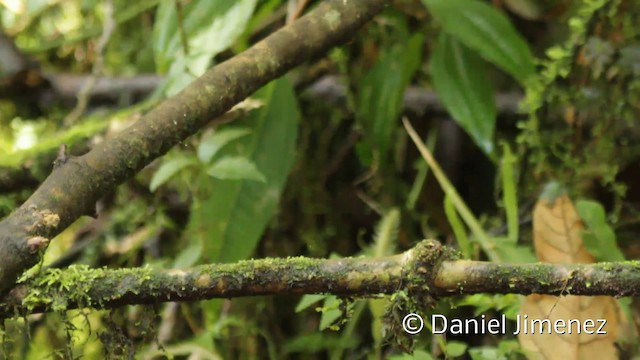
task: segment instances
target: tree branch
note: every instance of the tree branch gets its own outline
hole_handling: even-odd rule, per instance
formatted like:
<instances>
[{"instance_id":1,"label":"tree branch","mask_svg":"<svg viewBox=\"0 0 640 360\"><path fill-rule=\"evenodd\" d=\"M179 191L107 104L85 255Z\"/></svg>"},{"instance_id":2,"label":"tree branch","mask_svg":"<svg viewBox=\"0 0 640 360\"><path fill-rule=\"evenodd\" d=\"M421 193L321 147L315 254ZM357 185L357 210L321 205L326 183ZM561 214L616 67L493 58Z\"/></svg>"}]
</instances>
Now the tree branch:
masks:
<instances>
[{"instance_id":1,"label":"tree branch","mask_svg":"<svg viewBox=\"0 0 640 360\"><path fill-rule=\"evenodd\" d=\"M508 264L462 260L451 260L452 252L435 241L427 240L402 254L379 258L314 259L301 257L281 259L249 260L231 264L212 264L181 270L154 270L143 268L109 270L74 267L66 270L50 269L18 286L4 297L0 306L1 317L55 310L65 310L79 307L110 308L128 305L265 295L315 294L328 293L341 296L371 297L381 294L392 294L406 289L411 297L422 296L445 296L480 293L508 294L597 295L626 296L640 294L640 262L635 261L615 263L577 264L550 264L546 263Z\"/></svg>"},{"instance_id":2,"label":"tree branch","mask_svg":"<svg viewBox=\"0 0 640 360\"><path fill-rule=\"evenodd\" d=\"M102 143L83 156L69 159L66 163L56 168L40 187L21 207L0 223L0 293L10 289L23 271L36 264L51 238L59 233L81 216L93 214L96 201L179 142L196 133L199 129L266 84L307 59L317 56L332 47L343 43L386 5L387 0L335 0L323 2L308 14L292 24L274 33L241 54L211 69L181 92L165 101L125 131Z\"/></svg>"}]
</instances>

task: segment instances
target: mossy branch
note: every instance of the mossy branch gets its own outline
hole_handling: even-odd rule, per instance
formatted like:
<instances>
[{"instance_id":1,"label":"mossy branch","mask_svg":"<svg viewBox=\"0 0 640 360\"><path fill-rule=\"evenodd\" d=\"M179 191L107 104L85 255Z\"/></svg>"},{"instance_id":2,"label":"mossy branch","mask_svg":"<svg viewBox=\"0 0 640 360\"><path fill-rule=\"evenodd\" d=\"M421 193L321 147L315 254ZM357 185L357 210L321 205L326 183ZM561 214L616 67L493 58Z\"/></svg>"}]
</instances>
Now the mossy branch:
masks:
<instances>
[{"instance_id":1,"label":"mossy branch","mask_svg":"<svg viewBox=\"0 0 640 360\"><path fill-rule=\"evenodd\" d=\"M323 2L307 15L276 32L237 56L211 69L178 94L166 100L126 130L99 145L83 156L70 159L56 168L35 193L16 211L0 223L0 294L12 288L20 274L37 263L48 242L40 241L41 247L30 246L30 239L37 238L51 239L81 216L95 214L95 202L148 164L228 110L234 105L299 64L345 42L364 24L380 11L389 0L334 0Z\"/></svg>"},{"instance_id":2,"label":"mossy branch","mask_svg":"<svg viewBox=\"0 0 640 360\"><path fill-rule=\"evenodd\" d=\"M640 262L631 262L563 265L542 263L526 264L506 264L452 259L451 251L434 241L426 240L407 252L395 256L376 258L313 259L300 257L281 259L246 260L231 264L210 264L182 270L154 270L147 268L120 269L115 270L74 267L64 270L54 269L46 271L16 287L3 298L0 313L2 317L55 310L59 311L78 307L107 308L138 304L153 304L170 301L185 301L265 295L310 294L326 293L352 297L369 297L406 290L411 298L423 296L439 297L459 294L498 293L569 295L599 295L626 296L640 294Z\"/></svg>"}]
</instances>

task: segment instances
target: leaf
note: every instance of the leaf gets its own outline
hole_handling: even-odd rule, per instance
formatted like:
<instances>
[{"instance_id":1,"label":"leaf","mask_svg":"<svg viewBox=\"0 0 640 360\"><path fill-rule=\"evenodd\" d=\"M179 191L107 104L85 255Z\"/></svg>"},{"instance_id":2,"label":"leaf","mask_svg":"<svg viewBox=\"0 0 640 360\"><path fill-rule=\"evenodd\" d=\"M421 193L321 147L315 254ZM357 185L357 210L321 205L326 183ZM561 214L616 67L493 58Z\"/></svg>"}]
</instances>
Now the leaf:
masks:
<instances>
[{"instance_id":1,"label":"leaf","mask_svg":"<svg viewBox=\"0 0 640 360\"><path fill-rule=\"evenodd\" d=\"M411 354L407 354L393 355L388 358L390 360L432 360L433 358L430 354L422 350L416 350Z\"/></svg>"},{"instance_id":2,"label":"leaf","mask_svg":"<svg viewBox=\"0 0 640 360\"><path fill-rule=\"evenodd\" d=\"M251 180L265 183L267 178L258 170L254 163L246 158L237 156L235 157L225 157L215 162L212 166L207 169L207 174L215 178L226 180Z\"/></svg>"},{"instance_id":3,"label":"leaf","mask_svg":"<svg viewBox=\"0 0 640 360\"><path fill-rule=\"evenodd\" d=\"M476 51L486 60L494 64L511 75L522 84L535 73L535 68L532 54L526 42L510 23L506 16L491 6L478 0L423 0L424 4L432 14L441 24L444 31L454 37L468 47Z\"/></svg>"},{"instance_id":4,"label":"leaf","mask_svg":"<svg viewBox=\"0 0 640 360\"><path fill-rule=\"evenodd\" d=\"M541 262L556 263L593 263L595 259L584 247L581 235L584 228L583 224L572 203L566 194L562 194L555 198L543 198L538 201L534 209L533 216L533 231L535 251L537 257Z\"/></svg>"},{"instance_id":5,"label":"leaf","mask_svg":"<svg viewBox=\"0 0 640 360\"><path fill-rule=\"evenodd\" d=\"M182 9L182 21L179 25L176 10L176 1L170 0L164 0L158 8L153 33L153 45L158 73L168 73L169 77L165 86L169 94L175 94L196 77L202 75L213 57L233 44L243 32L255 8L257 0L219 1L197 0L183 2ZM187 44L182 43L181 31L187 39ZM184 50L186 45L188 49L188 55Z\"/></svg>"},{"instance_id":6,"label":"leaf","mask_svg":"<svg viewBox=\"0 0 640 360\"><path fill-rule=\"evenodd\" d=\"M511 150L508 144L504 142L503 147L503 154L501 164L501 172L503 196L503 202L507 219L508 235L509 241L513 244L517 244L519 237L519 220L517 199L516 186L516 179L514 173L514 167L517 161L516 157Z\"/></svg>"},{"instance_id":7,"label":"leaf","mask_svg":"<svg viewBox=\"0 0 640 360\"><path fill-rule=\"evenodd\" d=\"M451 199L451 196L447 194L444 199L444 208L446 217L453 231L459 247L462 253L466 259L470 259L472 255L472 248L467 236L467 231L459 217L454 205Z\"/></svg>"},{"instance_id":8,"label":"leaf","mask_svg":"<svg viewBox=\"0 0 640 360\"><path fill-rule=\"evenodd\" d=\"M182 250L176 257L173 267L178 269L185 268L189 267L195 264L200 259L202 252L202 245L198 242L194 242Z\"/></svg>"},{"instance_id":9,"label":"leaf","mask_svg":"<svg viewBox=\"0 0 640 360\"><path fill-rule=\"evenodd\" d=\"M574 325L572 334L559 334L552 331L550 335L546 332L525 335L521 333L518 337L523 349L535 355L529 358L542 359L618 359L615 343L618 333L617 329L618 309L616 302L612 297L600 296L568 296L559 298L554 296L534 294L527 297L520 311L521 316L527 315L529 319L548 319L553 324L562 319L566 324L570 319L578 319L582 325L585 320L592 319L596 325L594 331L600 326L594 319L606 319L607 322L603 329L608 334L589 334L585 332L578 333ZM564 331L569 331L567 326Z\"/></svg>"},{"instance_id":10,"label":"leaf","mask_svg":"<svg viewBox=\"0 0 640 360\"><path fill-rule=\"evenodd\" d=\"M551 325L563 320L566 325L570 319L577 319L582 325L587 320L592 320L597 324L596 319L606 319L605 334L590 334L573 328L572 333L568 333L569 325L564 326L565 334L545 331L525 334L521 331L518 338L523 348L533 357L543 359L591 358L606 359L617 359L617 350L614 343L617 339L619 318L618 305L614 298L605 296L571 296L559 297L535 294L527 296L520 310L521 317L525 315L530 319L548 319ZM534 243L538 258L544 262L559 263L589 263L594 261L594 257L585 249L581 236L584 227L573 204L566 194L561 193L556 184L548 186L540 200L536 204L533 217ZM567 273L567 281L572 276Z\"/></svg>"},{"instance_id":11,"label":"leaf","mask_svg":"<svg viewBox=\"0 0 640 360\"><path fill-rule=\"evenodd\" d=\"M330 327L335 324L337 320L341 317L343 313L340 309L341 300L334 295L330 295L325 298L321 312L322 312L319 326L319 330L322 331Z\"/></svg>"},{"instance_id":12,"label":"leaf","mask_svg":"<svg viewBox=\"0 0 640 360\"><path fill-rule=\"evenodd\" d=\"M431 60L430 66L433 84L445 107L454 119L472 138L479 147L487 154L491 154L493 150L493 137L497 114L494 96L494 91L486 76L483 61L458 41L445 34L441 34Z\"/></svg>"},{"instance_id":13,"label":"leaf","mask_svg":"<svg viewBox=\"0 0 640 360\"><path fill-rule=\"evenodd\" d=\"M320 301L325 299L328 295L316 294L308 294L303 296L297 305L295 309L295 313L300 312L306 309L316 303Z\"/></svg>"},{"instance_id":14,"label":"leaf","mask_svg":"<svg viewBox=\"0 0 640 360\"><path fill-rule=\"evenodd\" d=\"M464 343L459 341L448 341L446 345L446 351L447 357L457 357L461 356L465 354L467 349L467 344Z\"/></svg>"},{"instance_id":15,"label":"leaf","mask_svg":"<svg viewBox=\"0 0 640 360\"><path fill-rule=\"evenodd\" d=\"M414 35L409 40L385 50L365 77L361 85L357 103L356 115L365 126L370 140L374 148L382 154L386 154L401 112L404 92L412 77L420 65L422 43L424 38L420 35Z\"/></svg>"},{"instance_id":16,"label":"leaf","mask_svg":"<svg viewBox=\"0 0 640 360\"><path fill-rule=\"evenodd\" d=\"M203 163L209 163L219 150L234 140L238 139L251 133L250 129L240 128L227 128L216 130L214 133L204 136L199 145L197 151L198 158Z\"/></svg>"},{"instance_id":17,"label":"leaf","mask_svg":"<svg viewBox=\"0 0 640 360\"><path fill-rule=\"evenodd\" d=\"M398 208L392 208L386 212L382 218L376 225L374 239L373 252L372 256L379 257L388 256L394 254L400 223L400 212Z\"/></svg>"},{"instance_id":18,"label":"leaf","mask_svg":"<svg viewBox=\"0 0 640 360\"><path fill-rule=\"evenodd\" d=\"M262 172L266 181L260 182L250 180L228 181L212 178L207 184L210 195L193 208L187 230L190 236L194 236L202 240L204 260L210 262L228 262L246 258L253 252L267 224L276 210L280 196L295 156L295 150L299 113L292 86L285 77L264 87L256 94L257 98L264 101L264 106L259 109L251 111L243 123L251 130L250 134L236 140L219 151L220 156L241 156L254 163Z\"/></svg>"},{"instance_id":19,"label":"leaf","mask_svg":"<svg viewBox=\"0 0 640 360\"><path fill-rule=\"evenodd\" d=\"M187 157L181 156L169 160L163 163L159 168L154 174L150 182L150 191L154 191L160 186L169 180L173 176L183 169L190 165L195 165L195 159Z\"/></svg>"},{"instance_id":20,"label":"leaf","mask_svg":"<svg viewBox=\"0 0 640 360\"><path fill-rule=\"evenodd\" d=\"M585 244L588 250L600 261L624 261L625 259L617 244L616 236L614 231L607 223L605 211L601 204L597 202L588 200L579 200L576 204L577 212L588 228L582 235Z\"/></svg>"}]
</instances>

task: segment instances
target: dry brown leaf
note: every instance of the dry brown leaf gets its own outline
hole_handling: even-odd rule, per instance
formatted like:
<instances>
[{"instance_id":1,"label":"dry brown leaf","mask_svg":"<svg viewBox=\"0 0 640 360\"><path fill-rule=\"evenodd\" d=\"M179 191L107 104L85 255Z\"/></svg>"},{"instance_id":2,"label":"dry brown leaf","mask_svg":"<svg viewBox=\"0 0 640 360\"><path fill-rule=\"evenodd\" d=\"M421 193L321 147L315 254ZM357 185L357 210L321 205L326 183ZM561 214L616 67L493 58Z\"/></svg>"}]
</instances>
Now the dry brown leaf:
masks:
<instances>
[{"instance_id":1,"label":"dry brown leaf","mask_svg":"<svg viewBox=\"0 0 640 360\"><path fill-rule=\"evenodd\" d=\"M581 236L584 226L574 206L567 195L563 195L553 200L543 199L539 200L534 209L533 218L533 226L534 244L536 255L541 262L554 263L593 263L596 259L585 249Z\"/></svg>"},{"instance_id":2,"label":"dry brown leaf","mask_svg":"<svg viewBox=\"0 0 640 360\"><path fill-rule=\"evenodd\" d=\"M559 297L535 294L527 297L520 310L520 323L524 324L525 315L530 326L532 320L548 320L551 325L551 334L546 327L541 335L539 325L534 333L525 334L521 331L518 337L522 346L528 353L530 359L562 360L595 358L602 359L618 359L617 350L614 343L618 333L618 304L612 297L600 296L593 297L583 296L573 296ZM533 221L534 244L537 257L543 262L556 263L591 263L596 260L585 248L581 236L584 226L572 202L565 194L554 199L540 199L534 208ZM595 327L586 329L595 332L603 324L602 330L607 334L587 333L583 326L591 324L587 321L593 321ZM565 327L560 326L559 331L553 328L554 324L562 325L564 321ZM570 332L569 321L574 319L578 321L573 323ZM580 333L576 326L580 323ZM571 275L567 274L568 280Z\"/></svg>"}]
</instances>

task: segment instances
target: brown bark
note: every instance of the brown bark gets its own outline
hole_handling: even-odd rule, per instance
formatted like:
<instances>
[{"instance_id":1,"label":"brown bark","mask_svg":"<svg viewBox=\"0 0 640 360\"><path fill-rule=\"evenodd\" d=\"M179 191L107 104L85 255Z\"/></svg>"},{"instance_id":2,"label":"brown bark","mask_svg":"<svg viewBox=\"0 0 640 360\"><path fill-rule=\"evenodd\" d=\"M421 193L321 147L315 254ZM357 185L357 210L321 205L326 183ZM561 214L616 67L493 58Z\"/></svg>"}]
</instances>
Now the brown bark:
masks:
<instances>
[{"instance_id":1,"label":"brown bark","mask_svg":"<svg viewBox=\"0 0 640 360\"><path fill-rule=\"evenodd\" d=\"M93 214L96 201L179 142L196 133L199 129L266 84L302 62L346 41L364 24L386 6L387 0L335 0L321 3L316 9L292 24L274 33L241 54L213 68L178 94L166 100L125 131L98 146L83 156L70 159L56 168L35 193L16 211L0 223L0 293L10 289L23 271L36 264L50 239L62 231L81 216Z\"/></svg>"}]
</instances>

